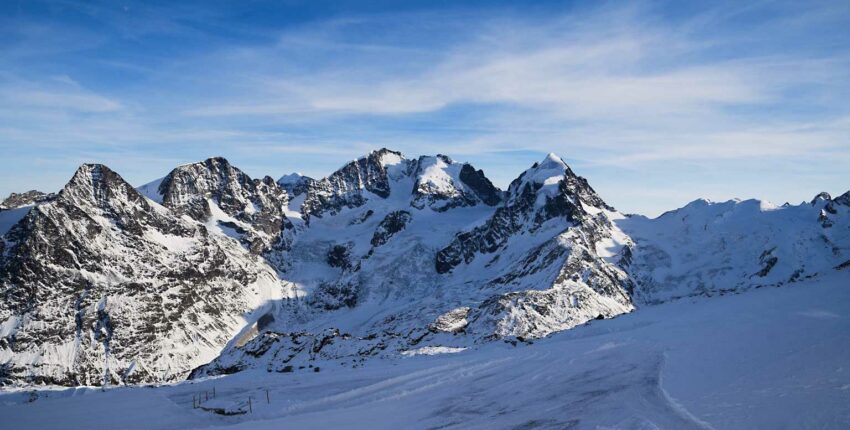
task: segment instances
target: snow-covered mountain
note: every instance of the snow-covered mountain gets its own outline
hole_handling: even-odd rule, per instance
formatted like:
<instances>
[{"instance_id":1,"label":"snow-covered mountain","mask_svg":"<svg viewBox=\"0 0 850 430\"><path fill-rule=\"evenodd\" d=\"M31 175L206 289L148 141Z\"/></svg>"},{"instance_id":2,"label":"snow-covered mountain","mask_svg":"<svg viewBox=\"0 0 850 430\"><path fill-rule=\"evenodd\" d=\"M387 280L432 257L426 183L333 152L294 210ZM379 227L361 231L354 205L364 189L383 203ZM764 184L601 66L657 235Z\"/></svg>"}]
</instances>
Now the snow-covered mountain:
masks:
<instances>
[{"instance_id":1,"label":"snow-covered mountain","mask_svg":"<svg viewBox=\"0 0 850 430\"><path fill-rule=\"evenodd\" d=\"M142 196L120 176L103 165L89 164L81 166L67 185L51 200L31 208L3 237L0 271L3 299L0 305L0 359L3 384L97 385L182 379L187 371L214 358L224 346L268 300L284 298L290 291L264 261L233 241Z\"/></svg>"},{"instance_id":2,"label":"snow-covered mountain","mask_svg":"<svg viewBox=\"0 0 850 430\"><path fill-rule=\"evenodd\" d=\"M779 207L756 201L713 203L698 201L654 219L620 214L553 153L520 174L504 192L493 185L481 170L443 155L406 158L399 152L381 149L351 162L319 181L297 174L255 180L220 157L178 167L163 178L135 189L103 165L84 165L57 196L35 197L20 207L0 209L0 220L5 220L0 243L0 324L0 383L14 385L45 383L64 385L167 381L253 369L292 373L327 364L357 366L371 359L438 350L457 350L499 339L521 342L679 297L717 294L788 283L829 273L850 274L850 192L834 199L823 193L810 203Z\"/></svg>"},{"instance_id":3,"label":"snow-covered mountain","mask_svg":"<svg viewBox=\"0 0 850 430\"><path fill-rule=\"evenodd\" d=\"M316 180L312 178L295 172L280 177L277 181L277 184L287 192L290 198L295 198L307 191L307 190Z\"/></svg>"},{"instance_id":4,"label":"snow-covered mountain","mask_svg":"<svg viewBox=\"0 0 850 430\"><path fill-rule=\"evenodd\" d=\"M668 212L655 219L635 215L618 223L634 242L626 267L639 287L631 298L637 303L657 303L680 297L698 295L716 295L755 287L778 286L850 267L850 191L834 199L822 192L810 202L779 206L756 200L735 200L719 203L697 200L680 209Z\"/></svg>"}]
</instances>

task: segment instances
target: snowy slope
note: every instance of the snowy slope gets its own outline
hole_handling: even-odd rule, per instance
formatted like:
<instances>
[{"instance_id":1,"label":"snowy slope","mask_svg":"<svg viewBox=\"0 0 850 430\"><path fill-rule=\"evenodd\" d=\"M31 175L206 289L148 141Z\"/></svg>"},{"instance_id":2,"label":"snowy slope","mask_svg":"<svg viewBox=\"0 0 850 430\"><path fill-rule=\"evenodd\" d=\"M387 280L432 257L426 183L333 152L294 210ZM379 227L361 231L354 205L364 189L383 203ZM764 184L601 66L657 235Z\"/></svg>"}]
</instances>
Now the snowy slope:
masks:
<instances>
[{"instance_id":1,"label":"snowy slope","mask_svg":"<svg viewBox=\"0 0 850 430\"><path fill-rule=\"evenodd\" d=\"M834 273L781 288L766 288L723 297L682 300L648 308L613 320L598 321L527 344L489 343L453 353L374 360L355 370L337 365L303 373L268 374L263 371L250 371L225 377L154 388L69 389L53 391L22 391L0 395L0 414L9 428L65 429L98 427L107 421L112 429L182 429L205 428L240 429L410 428L487 429L544 428L600 429L750 429L754 428L843 429L850 427L850 293L846 274ZM252 413L224 416L192 407L194 397L214 390L217 396L201 403L205 407L247 412L250 396Z\"/></svg>"},{"instance_id":2,"label":"snowy slope","mask_svg":"<svg viewBox=\"0 0 850 430\"><path fill-rule=\"evenodd\" d=\"M640 286L633 298L637 301L650 303L691 295L708 295L760 286L779 285L832 272L850 260L850 197L850 193L833 200L824 193L807 204L777 206L759 200L731 201L720 203L697 200L680 209L666 213L652 220L639 216L621 219L617 223L637 244L631 248L631 273Z\"/></svg>"},{"instance_id":3,"label":"snowy slope","mask_svg":"<svg viewBox=\"0 0 850 430\"><path fill-rule=\"evenodd\" d=\"M34 190L22 193L13 193L0 203L0 238L4 235L30 211L34 206L48 201L54 198L55 194L48 194Z\"/></svg>"}]
</instances>

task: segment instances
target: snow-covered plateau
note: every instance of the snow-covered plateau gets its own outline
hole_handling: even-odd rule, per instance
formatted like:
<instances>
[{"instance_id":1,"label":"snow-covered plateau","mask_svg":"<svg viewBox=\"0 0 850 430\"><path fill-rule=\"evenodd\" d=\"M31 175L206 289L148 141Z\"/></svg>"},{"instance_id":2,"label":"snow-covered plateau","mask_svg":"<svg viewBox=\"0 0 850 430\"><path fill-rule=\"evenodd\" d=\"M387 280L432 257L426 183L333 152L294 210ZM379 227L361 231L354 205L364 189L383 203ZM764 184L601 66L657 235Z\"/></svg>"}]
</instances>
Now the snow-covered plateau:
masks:
<instances>
[{"instance_id":1,"label":"snow-covered plateau","mask_svg":"<svg viewBox=\"0 0 850 430\"><path fill-rule=\"evenodd\" d=\"M759 200L696 201L653 219L618 212L554 153L525 170L503 191L492 184L481 170L443 155L410 158L385 148L351 161L322 180L296 174L253 179L221 157L179 166L161 178L135 188L104 164L84 164L59 193L15 193L0 204L0 428L89 428L107 418L114 428L190 428L216 426L261 428L850 428L850 191L834 198L825 192L806 202L778 206Z\"/></svg>"}]
</instances>

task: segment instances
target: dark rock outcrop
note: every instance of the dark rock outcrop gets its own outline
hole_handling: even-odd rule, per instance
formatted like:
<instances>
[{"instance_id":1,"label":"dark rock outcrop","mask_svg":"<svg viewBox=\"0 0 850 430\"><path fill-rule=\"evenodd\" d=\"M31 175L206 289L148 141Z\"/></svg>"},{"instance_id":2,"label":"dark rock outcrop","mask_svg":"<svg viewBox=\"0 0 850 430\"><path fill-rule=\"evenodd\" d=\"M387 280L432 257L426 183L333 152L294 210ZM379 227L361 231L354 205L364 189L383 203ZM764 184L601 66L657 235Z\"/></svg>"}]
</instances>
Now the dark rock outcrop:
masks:
<instances>
[{"instance_id":1,"label":"dark rock outcrop","mask_svg":"<svg viewBox=\"0 0 850 430\"><path fill-rule=\"evenodd\" d=\"M393 236L397 233L403 230L412 218L411 214L406 211L400 210L389 213L381 222L372 237L371 242L370 242L374 248L385 244Z\"/></svg>"},{"instance_id":2,"label":"dark rock outcrop","mask_svg":"<svg viewBox=\"0 0 850 430\"><path fill-rule=\"evenodd\" d=\"M55 193L45 193L35 190L31 190L23 193L12 193L4 200L0 204L0 210L11 209L29 205L33 205L49 201L55 197Z\"/></svg>"}]
</instances>

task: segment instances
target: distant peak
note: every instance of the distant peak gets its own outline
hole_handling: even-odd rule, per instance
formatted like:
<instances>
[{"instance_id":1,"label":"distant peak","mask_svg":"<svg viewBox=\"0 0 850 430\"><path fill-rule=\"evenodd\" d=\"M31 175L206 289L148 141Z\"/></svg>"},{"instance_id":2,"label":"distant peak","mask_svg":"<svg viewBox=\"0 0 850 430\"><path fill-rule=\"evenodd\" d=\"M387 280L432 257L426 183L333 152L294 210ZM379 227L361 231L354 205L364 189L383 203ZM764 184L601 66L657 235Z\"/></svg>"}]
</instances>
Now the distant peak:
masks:
<instances>
[{"instance_id":1,"label":"distant peak","mask_svg":"<svg viewBox=\"0 0 850 430\"><path fill-rule=\"evenodd\" d=\"M702 198L698 198L687 204L689 205L686 206L704 206L713 204L713 203L710 199Z\"/></svg>"},{"instance_id":2,"label":"distant peak","mask_svg":"<svg viewBox=\"0 0 850 430\"><path fill-rule=\"evenodd\" d=\"M549 153L540 163L536 162L527 170L520 175L518 184L527 182L542 183L553 183L559 181L569 169L565 162L558 156L553 153Z\"/></svg>"},{"instance_id":3,"label":"distant peak","mask_svg":"<svg viewBox=\"0 0 850 430\"><path fill-rule=\"evenodd\" d=\"M385 147L379 148L381 149L371 151L371 153L377 154L380 155L390 153L392 153L400 156L403 154L399 151L393 150Z\"/></svg>"},{"instance_id":4,"label":"distant peak","mask_svg":"<svg viewBox=\"0 0 850 430\"><path fill-rule=\"evenodd\" d=\"M113 171L103 164L95 163L87 163L80 165L72 178L71 182L75 182L75 180L92 181L92 182L101 181L103 178L104 174L114 173Z\"/></svg>"},{"instance_id":5,"label":"distant peak","mask_svg":"<svg viewBox=\"0 0 850 430\"><path fill-rule=\"evenodd\" d=\"M389 155L398 157L403 158L403 154L399 151L392 150L384 147L379 149L371 151L367 154L358 158L358 159L375 158L379 159L385 156Z\"/></svg>"},{"instance_id":6,"label":"distant peak","mask_svg":"<svg viewBox=\"0 0 850 430\"><path fill-rule=\"evenodd\" d=\"M554 166L558 165L566 167L566 164L563 159L554 153L550 152L539 165L540 167L549 166Z\"/></svg>"},{"instance_id":7,"label":"distant peak","mask_svg":"<svg viewBox=\"0 0 850 430\"><path fill-rule=\"evenodd\" d=\"M384 166L400 164L404 159L402 152L391 150L386 148L382 148L371 152L370 155L371 156L378 160L379 164Z\"/></svg>"},{"instance_id":8,"label":"distant peak","mask_svg":"<svg viewBox=\"0 0 850 430\"><path fill-rule=\"evenodd\" d=\"M299 172L292 172L294 173L287 174L280 177L277 182L280 184L292 184L297 182L304 178L305 176Z\"/></svg>"},{"instance_id":9,"label":"distant peak","mask_svg":"<svg viewBox=\"0 0 850 430\"><path fill-rule=\"evenodd\" d=\"M25 192L19 193L12 192L7 198L8 199L31 196L37 196L46 195L46 193L36 190L30 190Z\"/></svg>"},{"instance_id":10,"label":"distant peak","mask_svg":"<svg viewBox=\"0 0 850 430\"><path fill-rule=\"evenodd\" d=\"M188 168L206 166L204 167L230 166L229 162L226 158L219 156L214 156L201 161L194 162L183 164L178 166L173 170L184 170Z\"/></svg>"},{"instance_id":11,"label":"distant peak","mask_svg":"<svg viewBox=\"0 0 850 430\"><path fill-rule=\"evenodd\" d=\"M80 166L70 180L58 195L65 199L81 199L94 201L99 205L108 205L109 196L118 194L128 196L132 198L141 198L141 195L116 172L103 164L87 163Z\"/></svg>"},{"instance_id":12,"label":"distant peak","mask_svg":"<svg viewBox=\"0 0 850 430\"><path fill-rule=\"evenodd\" d=\"M51 199L54 195L35 190L31 190L21 193L16 193L12 192L7 198L0 203L0 210L5 209L9 209L27 205L39 203Z\"/></svg>"},{"instance_id":13,"label":"distant peak","mask_svg":"<svg viewBox=\"0 0 850 430\"><path fill-rule=\"evenodd\" d=\"M811 200L811 204L814 205L818 202L821 201L829 201L831 200L831 196L829 193L825 192L820 192Z\"/></svg>"},{"instance_id":14,"label":"distant peak","mask_svg":"<svg viewBox=\"0 0 850 430\"><path fill-rule=\"evenodd\" d=\"M230 165L229 161L225 158L220 156L215 156L217 157L212 157L207 159L202 162L203 164L212 165L217 165L228 166Z\"/></svg>"}]
</instances>

